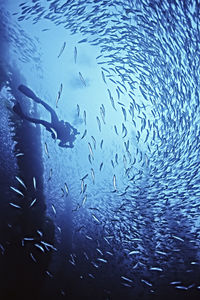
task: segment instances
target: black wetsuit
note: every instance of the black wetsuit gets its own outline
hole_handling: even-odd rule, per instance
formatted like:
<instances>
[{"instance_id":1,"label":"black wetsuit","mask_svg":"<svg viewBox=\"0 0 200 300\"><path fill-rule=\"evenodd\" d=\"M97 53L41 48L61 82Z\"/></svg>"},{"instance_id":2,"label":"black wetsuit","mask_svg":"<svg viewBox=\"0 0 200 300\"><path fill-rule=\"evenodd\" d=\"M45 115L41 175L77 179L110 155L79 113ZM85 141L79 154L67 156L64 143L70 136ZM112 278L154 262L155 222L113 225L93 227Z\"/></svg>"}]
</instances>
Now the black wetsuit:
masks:
<instances>
[{"instance_id":1,"label":"black wetsuit","mask_svg":"<svg viewBox=\"0 0 200 300\"><path fill-rule=\"evenodd\" d=\"M35 95L32 90L31 90L27 87L24 85L20 85L18 88L23 94L32 99L36 102L41 104L50 112L51 116L51 123L44 120L36 119L25 115L22 111L18 101L13 108L14 111L23 119L25 119L33 123L43 125L46 129L47 130L52 133L52 137L55 139L59 139L60 141L59 146L69 148L73 148L73 143L76 139L75 135L79 134L79 133L76 128L73 127L70 123L62 121L59 121L59 120L55 112L50 106ZM70 143L67 146L66 143Z\"/></svg>"}]
</instances>

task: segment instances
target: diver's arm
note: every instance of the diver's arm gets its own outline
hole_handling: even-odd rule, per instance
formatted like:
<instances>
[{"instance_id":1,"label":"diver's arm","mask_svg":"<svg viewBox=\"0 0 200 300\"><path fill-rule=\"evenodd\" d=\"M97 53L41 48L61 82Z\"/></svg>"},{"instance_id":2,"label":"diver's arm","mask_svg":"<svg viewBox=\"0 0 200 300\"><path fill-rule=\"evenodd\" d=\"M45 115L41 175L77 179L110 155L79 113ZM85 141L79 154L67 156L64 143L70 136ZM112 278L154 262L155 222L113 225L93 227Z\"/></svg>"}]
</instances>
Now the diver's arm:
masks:
<instances>
[{"instance_id":1,"label":"diver's arm","mask_svg":"<svg viewBox=\"0 0 200 300\"><path fill-rule=\"evenodd\" d=\"M79 131L70 124L71 129L72 128L74 135L77 135L81 133L79 132L77 132Z\"/></svg>"}]
</instances>

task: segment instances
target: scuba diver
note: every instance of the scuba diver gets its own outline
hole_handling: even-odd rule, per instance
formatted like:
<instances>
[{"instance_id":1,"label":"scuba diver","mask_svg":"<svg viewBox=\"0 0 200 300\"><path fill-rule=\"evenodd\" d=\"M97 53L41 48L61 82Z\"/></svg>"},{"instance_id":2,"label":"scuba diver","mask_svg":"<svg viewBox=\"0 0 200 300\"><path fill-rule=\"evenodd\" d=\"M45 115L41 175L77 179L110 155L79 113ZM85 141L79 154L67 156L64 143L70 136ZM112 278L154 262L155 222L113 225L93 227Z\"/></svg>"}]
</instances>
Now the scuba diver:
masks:
<instances>
[{"instance_id":1,"label":"scuba diver","mask_svg":"<svg viewBox=\"0 0 200 300\"><path fill-rule=\"evenodd\" d=\"M46 103L36 96L32 90L26 86L21 84L18 88L20 92L21 92L26 96L32 99L36 102L43 105L50 113L51 115L51 123L44 120L36 119L25 115L22 110L20 105L19 102L15 102L17 103L13 106L13 111L21 117L21 118L26 120L35 124L39 124L43 125L46 129L48 131L52 133L52 138L54 139L58 139L60 140L59 145L61 147L68 148L72 148L74 147L73 143L76 139L75 135L81 134L77 131L77 129L72 126L67 122L65 122L62 120L59 121L55 111Z\"/></svg>"}]
</instances>

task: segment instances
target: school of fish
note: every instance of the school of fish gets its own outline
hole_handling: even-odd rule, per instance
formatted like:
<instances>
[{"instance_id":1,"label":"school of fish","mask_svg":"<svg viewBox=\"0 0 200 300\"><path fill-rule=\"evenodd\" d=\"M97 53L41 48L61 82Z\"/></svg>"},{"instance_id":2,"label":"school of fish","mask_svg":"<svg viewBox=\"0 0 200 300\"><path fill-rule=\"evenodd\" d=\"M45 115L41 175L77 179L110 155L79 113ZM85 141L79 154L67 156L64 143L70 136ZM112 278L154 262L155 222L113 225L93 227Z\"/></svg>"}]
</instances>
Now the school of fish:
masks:
<instances>
[{"instance_id":1,"label":"school of fish","mask_svg":"<svg viewBox=\"0 0 200 300\"><path fill-rule=\"evenodd\" d=\"M176 293L177 297L190 296L200 290L199 271L200 258L199 253L199 211L200 207L199 198L200 194L199 179L200 171L199 128L200 106L199 98L200 84L199 2L190 0L182 1L171 1L131 0L119 1L100 0L60 1L46 1L46 6L37 1L25 2L20 5L21 12L18 21L30 18L36 23L45 18L71 32L71 34L81 33L82 38L74 48L74 64L78 64L79 44L99 45L101 54L95 59L101 70L102 81L108 94L107 105L122 116L123 122L113 124L113 135L123 138L123 153L114 153L109 162L103 156L97 168L95 164L95 152L104 150L104 138L99 140L94 136L90 136L87 127L88 114L86 110L81 111L77 103L77 115L83 118L85 128L80 138L87 143L89 168L80 179L80 196L82 200L72 208L73 215L77 214L74 232L74 238L79 246L75 247L68 261L81 275L86 285L90 286L91 280L104 291L104 299L117 299L116 292L120 299L149 299L149 294L164 297L166 293ZM110 183L110 189L104 197L99 191L99 205L89 206L90 186L95 186L99 175L105 169L107 164L111 165L113 171L107 179ZM11 209L20 210L26 189L26 183L16 175L18 185L9 187L19 197L19 201L10 203ZM107 106L102 103L95 121L100 135L108 119ZM57 250L52 244L42 241L34 244L40 251ZM123 169L126 183L122 189L120 183L121 179L115 168L120 165ZM84 75L79 71L78 75L83 88L87 88L87 82ZM71 193L66 182L62 189L62 197ZM67 45L65 40L57 58L61 60ZM30 210L37 204L37 200L33 197L28 204ZM64 85L62 82L56 102L56 107ZM51 155L45 142L44 148L48 159ZM53 203L51 207L54 216L58 213ZM37 180L33 177L33 188L37 190ZM30 258L37 264L37 258L30 252ZM101 196L106 199L106 205L101 206ZM86 221L82 224L77 222L77 218ZM51 181L52 168L48 177ZM22 242L28 242L26 236ZM61 287L64 294L65 287Z\"/></svg>"}]
</instances>

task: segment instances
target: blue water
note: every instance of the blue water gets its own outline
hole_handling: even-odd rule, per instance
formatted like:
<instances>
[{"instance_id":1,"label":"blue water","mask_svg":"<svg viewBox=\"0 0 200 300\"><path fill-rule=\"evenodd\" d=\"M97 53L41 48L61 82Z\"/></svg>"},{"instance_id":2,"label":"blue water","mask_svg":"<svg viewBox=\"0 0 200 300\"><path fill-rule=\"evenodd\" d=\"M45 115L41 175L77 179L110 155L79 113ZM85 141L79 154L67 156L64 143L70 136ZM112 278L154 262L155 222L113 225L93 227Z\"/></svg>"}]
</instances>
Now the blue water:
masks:
<instances>
[{"instance_id":1,"label":"blue water","mask_svg":"<svg viewBox=\"0 0 200 300\"><path fill-rule=\"evenodd\" d=\"M179 299L198 299L200 291L199 272L199 108L199 5L198 1L48 1L10 1L1 1L1 109L2 113L1 132L1 187L3 198L2 204L1 241L3 272L7 270L6 283L2 291L5 299L21 298L31 294L34 299L127 299L164 299L168 297ZM14 103L19 101L27 115L50 121L50 114L43 106L26 97L18 91L18 84L26 85L55 110L59 119L67 121L80 132L74 143L74 148L61 148L44 127L20 120L12 110ZM16 192L9 187L14 187L25 193L24 199ZM28 189L23 189L16 177L22 178ZM20 282L20 275L26 281L23 287ZM27 266L22 271L19 266L24 262ZM58 94L62 83L62 91L57 102ZM16 208L12 204L21 206Z\"/></svg>"}]
</instances>

